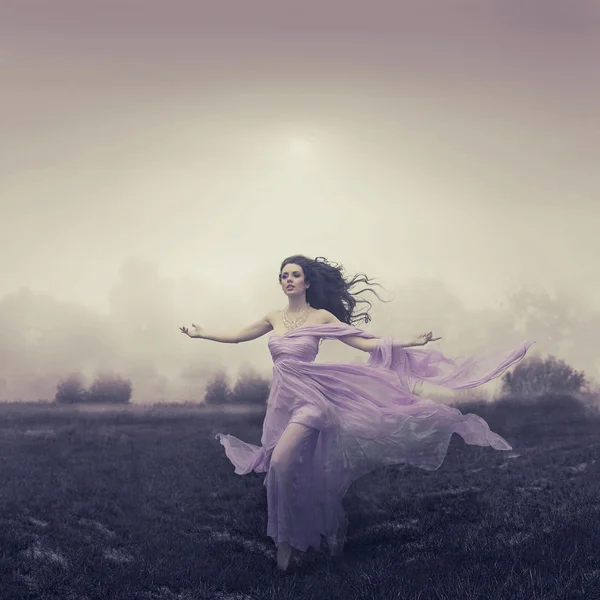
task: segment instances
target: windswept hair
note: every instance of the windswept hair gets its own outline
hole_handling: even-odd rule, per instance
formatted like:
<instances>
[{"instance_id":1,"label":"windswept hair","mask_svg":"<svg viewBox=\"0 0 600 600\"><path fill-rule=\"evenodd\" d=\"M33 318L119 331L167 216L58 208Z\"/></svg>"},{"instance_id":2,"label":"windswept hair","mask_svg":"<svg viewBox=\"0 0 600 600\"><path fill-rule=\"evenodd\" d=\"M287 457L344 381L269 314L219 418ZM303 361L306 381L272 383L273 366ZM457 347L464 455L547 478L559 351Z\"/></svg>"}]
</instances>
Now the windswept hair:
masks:
<instances>
[{"instance_id":1,"label":"windswept hair","mask_svg":"<svg viewBox=\"0 0 600 600\"><path fill-rule=\"evenodd\" d=\"M328 310L341 321L349 325L354 325L363 320L366 324L372 320L369 311L372 307L371 301L363 298L356 298L357 295L367 291L373 293L379 300L386 302L371 287L365 287L357 291L350 291L359 284L382 286L362 273L357 273L349 282L343 275L344 267L338 263L332 263L322 256L311 259L303 255L294 255L287 258L282 262L279 274L279 280L281 284L281 273L287 264L296 264L302 267L305 279L310 285L306 292L307 302L314 308ZM370 307L361 312L355 313L358 304L366 304Z\"/></svg>"}]
</instances>

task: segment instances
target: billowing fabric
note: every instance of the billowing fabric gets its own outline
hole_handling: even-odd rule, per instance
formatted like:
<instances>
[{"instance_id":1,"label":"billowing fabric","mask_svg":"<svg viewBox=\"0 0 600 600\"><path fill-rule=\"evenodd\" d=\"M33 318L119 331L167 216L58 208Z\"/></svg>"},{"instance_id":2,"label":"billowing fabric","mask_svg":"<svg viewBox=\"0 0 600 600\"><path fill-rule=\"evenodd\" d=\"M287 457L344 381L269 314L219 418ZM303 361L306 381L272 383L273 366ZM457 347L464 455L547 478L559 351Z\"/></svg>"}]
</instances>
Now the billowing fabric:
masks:
<instances>
[{"instance_id":1,"label":"billowing fabric","mask_svg":"<svg viewBox=\"0 0 600 600\"><path fill-rule=\"evenodd\" d=\"M411 391L415 383L422 381L457 390L479 386L499 376L524 357L532 342L524 342L511 350L495 350L453 360L438 350L424 347L403 348L399 340L380 337L367 363L315 363L320 339L350 336L373 338L378 336L348 325L336 324L302 326L282 336L273 334L267 342L275 364L260 447L226 434L216 434L238 475L267 472L264 482L267 490L268 518L267 533L277 544L284 541L305 552L310 545L319 549L324 535L332 555L342 552L348 522L341 501L350 484L360 476L382 465L408 464L427 470L437 470L443 462L453 433L460 435L467 444L492 447L497 450L512 450L510 443L491 430L485 420L474 414L462 414L458 409L414 395Z\"/></svg>"}]
</instances>

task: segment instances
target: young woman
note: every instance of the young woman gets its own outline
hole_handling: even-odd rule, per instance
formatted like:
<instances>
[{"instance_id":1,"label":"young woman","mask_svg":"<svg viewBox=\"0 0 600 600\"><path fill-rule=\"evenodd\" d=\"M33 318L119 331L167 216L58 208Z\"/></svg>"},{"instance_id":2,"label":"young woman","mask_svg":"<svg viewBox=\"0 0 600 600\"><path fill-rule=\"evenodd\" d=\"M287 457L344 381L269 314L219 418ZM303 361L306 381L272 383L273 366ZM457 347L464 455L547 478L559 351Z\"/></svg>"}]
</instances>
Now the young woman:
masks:
<instances>
[{"instance_id":1,"label":"young woman","mask_svg":"<svg viewBox=\"0 0 600 600\"><path fill-rule=\"evenodd\" d=\"M371 304L350 291L356 284L373 284L364 274L347 281L342 274L343 268L320 257L313 260L299 254L283 260L278 280L289 302L286 308L272 312L236 334L223 335L207 332L197 325L179 330L190 337L229 343L249 341L273 331L267 343L275 364L260 447L226 434L217 435L238 475L264 471L268 508L268 534L277 546L277 566L286 571L294 549L304 552L311 546L319 550L325 537L331 555L341 555L348 523L341 500L353 480L381 465L409 464L428 470L437 470L444 460L452 434L457 432L467 444L512 450L507 441L492 431L481 417L413 395L411 385L422 380L452 389L474 388L497 377L523 357L533 342L524 342L513 350L488 352L454 361L435 349L421 348L435 339L429 331L408 344L392 338L380 338L353 326L359 320L370 321L368 310L355 314L357 303ZM334 338L370 354L369 363L314 363L322 338ZM380 298L369 286L361 291L370 291Z\"/></svg>"}]
</instances>

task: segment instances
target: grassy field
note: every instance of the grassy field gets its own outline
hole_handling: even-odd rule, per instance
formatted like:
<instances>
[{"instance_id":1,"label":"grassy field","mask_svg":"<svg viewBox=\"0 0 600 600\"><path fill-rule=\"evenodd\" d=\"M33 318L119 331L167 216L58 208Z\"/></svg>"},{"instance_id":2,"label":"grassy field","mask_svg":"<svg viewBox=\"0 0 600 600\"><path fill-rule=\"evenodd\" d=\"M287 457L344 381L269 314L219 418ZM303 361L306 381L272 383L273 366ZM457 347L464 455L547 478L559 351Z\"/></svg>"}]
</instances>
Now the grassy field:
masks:
<instances>
[{"instance_id":1,"label":"grassy field","mask_svg":"<svg viewBox=\"0 0 600 600\"><path fill-rule=\"evenodd\" d=\"M445 464L435 473L399 467L381 469L355 482L344 500L350 521L344 562L335 562L322 553L309 551L286 575L276 571L274 543L266 536L266 499L262 475L236 476L214 434L221 430L258 444L263 414L229 414L182 407L165 407L83 411L49 406L0 405L0 600L112 600L382 599L545 600L562 598L600 600L600 418L567 397L527 404L511 399L495 405L461 405L462 412L477 412L513 444L515 452L507 453L467 446L455 435Z\"/></svg>"}]
</instances>

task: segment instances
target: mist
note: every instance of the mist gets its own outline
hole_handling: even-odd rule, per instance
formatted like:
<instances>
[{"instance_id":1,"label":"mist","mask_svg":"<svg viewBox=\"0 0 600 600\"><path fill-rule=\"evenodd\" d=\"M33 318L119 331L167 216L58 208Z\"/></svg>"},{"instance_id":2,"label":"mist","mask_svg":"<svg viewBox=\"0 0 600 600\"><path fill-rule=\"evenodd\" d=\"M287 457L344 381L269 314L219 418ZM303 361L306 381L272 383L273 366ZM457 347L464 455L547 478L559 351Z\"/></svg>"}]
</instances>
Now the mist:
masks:
<instances>
[{"instance_id":1,"label":"mist","mask_svg":"<svg viewBox=\"0 0 600 600\"><path fill-rule=\"evenodd\" d=\"M227 10L224 3L206 8L187 2L134 2L85 7L63 0L46 9L23 2L4 5L0 28L1 141L0 155L0 400L53 399L58 381L71 372L113 371L133 381L133 402L201 401L205 383L216 368L226 368L232 377L249 365L268 376L272 366L264 338L236 346L186 338L177 329L194 321L211 330L232 331L286 304L276 280L283 258L298 252L343 263L349 275L363 271L383 284L389 305L373 300L373 322L364 328L381 335L407 339L429 330L443 337L439 347L450 356L535 338L533 353L552 353L596 379L600 367L595 337L600 328L600 297L596 260L600 253L597 162L600 157L600 71L600 10L595 2L403 2L387 5L332 2L296 15L271 2ZM335 342L325 342L318 360L366 360L366 355Z\"/></svg>"},{"instance_id":2,"label":"mist","mask_svg":"<svg viewBox=\"0 0 600 600\"><path fill-rule=\"evenodd\" d=\"M178 331L178 325L201 321L208 331L232 332L263 315L262 309L280 305L274 297L280 293L273 273L256 274L256 297L249 293L241 303L239 297L205 286L200 278L196 280L176 279L160 273L155 263L134 258L124 264L109 291L109 310L107 314L78 303L57 300L50 295L24 288L4 296L0 302L0 322L2 329L0 395L1 401L33 401L53 399L57 383L71 373L83 374L89 383L98 373L114 373L132 380L134 402L202 402L205 386L216 370L225 370L233 381L248 368L270 378L271 362L264 338L241 344L221 344L185 336ZM543 290L520 290L495 308L470 309L438 279L423 279L377 291L389 303L382 303L371 296L373 321L362 327L380 336L389 336L408 341L429 329L444 338L435 344L451 356L460 356L492 346L509 347L525 339L537 340L531 355L554 354L578 369L583 369L592 381L598 377L600 364L595 347L600 318L600 311L588 309L578 299L563 291L553 298ZM367 355L335 341L324 341L318 361L344 360L365 362ZM486 398L489 394L477 389L477 395ZM465 392L454 396L471 396Z\"/></svg>"}]
</instances>

